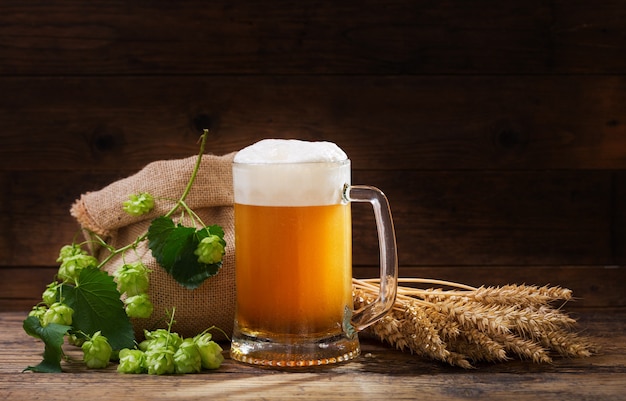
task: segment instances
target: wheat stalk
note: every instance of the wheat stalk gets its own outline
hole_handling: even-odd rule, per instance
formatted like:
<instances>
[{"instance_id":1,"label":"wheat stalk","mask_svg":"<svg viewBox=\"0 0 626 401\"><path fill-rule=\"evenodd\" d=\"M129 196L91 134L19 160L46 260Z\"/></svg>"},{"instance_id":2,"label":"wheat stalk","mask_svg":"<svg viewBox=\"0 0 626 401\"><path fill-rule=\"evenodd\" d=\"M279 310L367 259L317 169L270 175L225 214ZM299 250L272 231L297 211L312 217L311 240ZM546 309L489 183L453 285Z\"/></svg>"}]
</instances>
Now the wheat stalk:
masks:
<instances>
[{"instance_id":1,"label":"wheat stalk","mask_svg":"<svg viewBox=\"0 0 626 401\"><path fill-rule=\"evenodd\" d=\"M596 350L589 340L572 331L577 323L560 309L553 306L556 302L565 302L572 299L572 291L566 288L545 286L509 285L498 287L473 287L458 283L440 280L415 278L400 278L399 284L440 286L445 288L429 288L423 289L399 285L395 303L391 311L368 329L371 333L400 350L465 368L472 368L472 362L486 361L491 362L505 361L515 357L539 363L551 363L553 354L565 357L584 357L592 355ZM375 301L378 295L379 279L353 279L354 308L359 309Z\"/></svg>"}]
</instances>

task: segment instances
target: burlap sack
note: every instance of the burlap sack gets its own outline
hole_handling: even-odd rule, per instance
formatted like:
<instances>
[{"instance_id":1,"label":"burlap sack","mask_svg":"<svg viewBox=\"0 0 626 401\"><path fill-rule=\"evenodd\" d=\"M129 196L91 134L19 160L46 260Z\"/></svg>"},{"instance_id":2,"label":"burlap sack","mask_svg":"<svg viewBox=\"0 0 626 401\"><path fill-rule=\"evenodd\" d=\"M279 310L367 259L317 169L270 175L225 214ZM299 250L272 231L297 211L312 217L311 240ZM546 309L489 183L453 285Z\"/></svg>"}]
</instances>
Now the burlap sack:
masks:
<instances>
[{"instance_id":1,"label":"burlap sack","mask_svg":"<svg viewBox=\"0 0 626 401\"><path fill-rule=\"evenodd\" d=\"M222 267L217 275L209 278L198 288L189 291L178 283L154 260L145 240L140 244L136 252L127 252L124 257L126 263L135 261L139 258L151 270L149 294L155 309L149 319L131 319L137 336L140 340L144 329L166 328L166 311L176 307L174 331L185 337L193 336L214 325L225 331L229 336L232 331L235 308L234 247L234 224L232 178L232 162L234 153L222 156L203 155L200 168L192 188L186 199L187 205L197 213L206 225L218 224L223 227L227 245ZM71 212L84 230L98 234L111 246L119 248L135 241L138 236L146 232L152 219L167 213L183 193L197 160L196 156L183 159L152 162L136 174L113 183L98 191L85 193L72 205ZM122 205L129 195L148 191L156 199L154 211L135 218L123 211ZM104 268L112 275L123 263L121 255L112 259ZM93 254L101 260L110 254L104 247L92 248ZM216 331L211 331L216 339L225 339ZM184 225L191 225L187 219ZM172 216L176 222L177 214Z\"/></svg>"}]
</instances>

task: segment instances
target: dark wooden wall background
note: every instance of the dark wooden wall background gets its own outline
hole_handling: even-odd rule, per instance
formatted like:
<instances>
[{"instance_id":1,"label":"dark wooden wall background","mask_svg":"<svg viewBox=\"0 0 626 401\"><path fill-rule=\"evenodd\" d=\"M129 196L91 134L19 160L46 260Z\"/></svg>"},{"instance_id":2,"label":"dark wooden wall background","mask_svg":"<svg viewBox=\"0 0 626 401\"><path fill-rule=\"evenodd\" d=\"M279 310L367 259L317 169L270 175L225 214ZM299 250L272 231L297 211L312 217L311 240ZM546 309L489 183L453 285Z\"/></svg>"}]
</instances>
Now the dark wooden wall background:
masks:
<instances>
[{"instance_id":1,"label":"dark wooden wall background","mask_svg":"<svg viewBox=\"0 0 626 401\"><path fill-rule=\"evenodd\" d=\"M379 186L389 197L396 223L401 275L449 279L477 285L517 283L562 285L573 289L580 300L573 305L588 307L626 306L626 2L617 0L433 1L390 0L386 1L151 1L2 0L0 10L0 310L30 309L54 274L58 249L76 236L77 228L68 208L80 194L134 173L150 161L194 155L202 128L211 128L209 151L223 155L267 136L336 141L353 159L354 182ZM361 276L376 275L376 240L369 209L355 205L355 273Z\"/></svg>"}]
</instances>

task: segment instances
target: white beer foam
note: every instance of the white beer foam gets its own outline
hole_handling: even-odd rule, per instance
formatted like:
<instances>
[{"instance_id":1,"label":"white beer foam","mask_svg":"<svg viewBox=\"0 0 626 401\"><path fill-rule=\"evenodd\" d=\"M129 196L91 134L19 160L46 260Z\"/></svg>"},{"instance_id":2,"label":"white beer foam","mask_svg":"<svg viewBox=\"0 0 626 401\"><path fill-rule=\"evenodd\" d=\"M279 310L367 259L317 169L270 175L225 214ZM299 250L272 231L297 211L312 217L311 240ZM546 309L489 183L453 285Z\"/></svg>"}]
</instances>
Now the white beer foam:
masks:
<instances>
[{"instance_id":1,"label":"white beer foam","mask_svg":"<svg viewBox=\"0 0 626 401\"><path fill-rule=\"evenodd\" d=\"M310 142L298 140L266 139L241 150L235 157L233 167L234 198L236 203L263 206L307 206L337 204L342 203L342 193L344 185L350 184L350 163L345 152L332 142Z\"/></svg>"},{"instance_id":2,"label":"white beer foam","mask_svg":"<svg viewBox=\"0 0 626 401\"><path fill-rule=\"evenodd\" d=\"M292 140L280 139L266 139L260 141L241 150L235 155L234 163L292 163L315 162L331 162L347 160L347 156L345 152L334 143L322 141L318 142L313 142L291 139Z\"/></svg>"}]
</instances>

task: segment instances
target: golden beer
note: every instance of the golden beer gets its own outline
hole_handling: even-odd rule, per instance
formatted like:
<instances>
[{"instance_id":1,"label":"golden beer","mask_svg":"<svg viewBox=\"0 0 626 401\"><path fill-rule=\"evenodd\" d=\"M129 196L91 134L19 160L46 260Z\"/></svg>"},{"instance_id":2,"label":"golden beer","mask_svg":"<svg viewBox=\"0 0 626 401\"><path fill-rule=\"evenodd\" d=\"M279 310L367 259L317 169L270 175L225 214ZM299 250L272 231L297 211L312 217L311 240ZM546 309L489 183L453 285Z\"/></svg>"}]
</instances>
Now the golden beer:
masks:
<instances>
[{"instance_id":1,"label":"golden beer","mask_svg":"<svg viewBox=\"0 0 626 401\"><path fill-rule=\"evenodd\" d=\"M351 221L349 204L295 207L291 206L260 206L235 204L236 265L237 315L239 330L250 335L265 337L300 336L325 337L342 333L341 323L347 308L351 308Z\"/></svg>"},{"instance_id":2,"label":"golden beer","mask_svg":"<svg viewBox=\"0 0 626 401\"><path fill-rule=\"evenodd\" d=\"M237 304L230 354L234 360L266 366L291 367L320 365L350 360L359 355L360 349L357 332L381 317L393 305L397 275L395 237L386 199L380 191L372 187L350 186L350 159L337 145L327 142L308 142L292 140L263 140L242 150L235 157L233 165L233 179L235 226L235 268ZM385 239L384 249L381 253L381 280L391 285L381 285L381 295L378 300L353 314L352 291L352 276L351 201L370 202L375 208L377 226Z\"/></svg>"}]
</instances>

